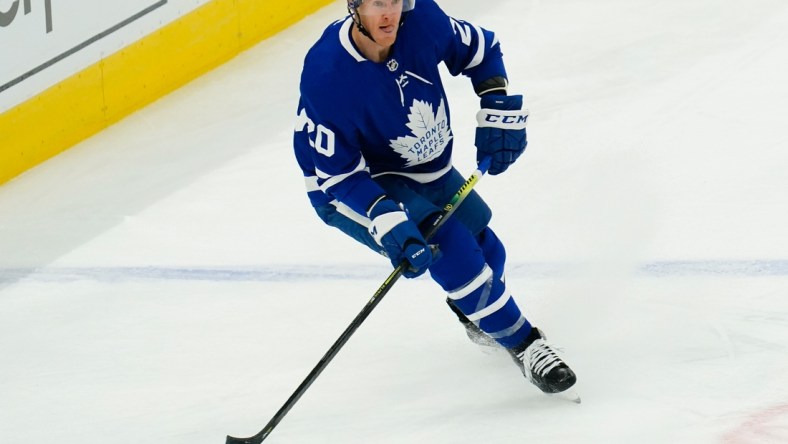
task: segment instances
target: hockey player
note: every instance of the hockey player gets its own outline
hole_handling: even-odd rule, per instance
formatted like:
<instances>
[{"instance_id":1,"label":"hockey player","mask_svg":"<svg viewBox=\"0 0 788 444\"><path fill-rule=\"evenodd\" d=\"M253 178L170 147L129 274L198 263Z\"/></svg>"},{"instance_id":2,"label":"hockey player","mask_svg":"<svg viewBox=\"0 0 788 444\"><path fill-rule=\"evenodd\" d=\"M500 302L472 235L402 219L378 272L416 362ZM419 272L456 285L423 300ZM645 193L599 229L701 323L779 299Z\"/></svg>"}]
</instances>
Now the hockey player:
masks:
<instances>
[{"instance_id":1,"label":"hockey player","mask_svg":"<svg viewBox=\"0 0 788 444\"><path fill-rule=\"evenodd\" d=\"M528 112L522 108L522 95L507 95L508 82L499 43L493 32L446 15L433 0L380 0L347 0L349 16L328 26L304 59L294 140L295 155L306 181L309 200L323 221L389 258L394 267L406 259L410 266L403 274L411 279L429 270L431 276L447 293L449 302L472 337L495 341L509 352L522 371L542 392L563 392L577 381L574 373L545 341L543 334L524 317L504 281L505 249L489 225L491 210L477 193L473 191L431 240L440 247L435 255L421 234L465 180L451 164L453 138L448 101L437 67L443 62L451 74L468 76L481 102L476 133L477 160L491 156L490 175L502 174L523 152L527 144L525 126Z\"/></svg>"}]
</instances>

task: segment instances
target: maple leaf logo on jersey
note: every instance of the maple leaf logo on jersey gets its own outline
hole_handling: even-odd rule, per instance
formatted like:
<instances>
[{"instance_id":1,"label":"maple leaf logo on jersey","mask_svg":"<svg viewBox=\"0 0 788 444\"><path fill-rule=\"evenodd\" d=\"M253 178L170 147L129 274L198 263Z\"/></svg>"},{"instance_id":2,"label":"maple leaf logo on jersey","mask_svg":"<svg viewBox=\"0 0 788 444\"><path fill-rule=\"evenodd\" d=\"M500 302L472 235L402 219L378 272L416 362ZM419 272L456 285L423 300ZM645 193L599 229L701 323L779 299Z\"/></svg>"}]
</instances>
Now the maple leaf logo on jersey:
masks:
<instances>
[{"instance_id":1,"label":"maple leaf logo on jersey","mask_svg":"<svg viewBox=\"0 0 788 444\"><path fill-rule=\"evenodd\" d=\"M406 126L411 130L412 136L400 137L390 142L390 147L396 151L403 159L407 160L406 167L423 164L441 155L452 138L452 134L448 122L444 103L442 99L436 112L433 112L433 107L430 103L414 99L413 105L410 107L409 122Z\"/></svg>"}]
</instances>

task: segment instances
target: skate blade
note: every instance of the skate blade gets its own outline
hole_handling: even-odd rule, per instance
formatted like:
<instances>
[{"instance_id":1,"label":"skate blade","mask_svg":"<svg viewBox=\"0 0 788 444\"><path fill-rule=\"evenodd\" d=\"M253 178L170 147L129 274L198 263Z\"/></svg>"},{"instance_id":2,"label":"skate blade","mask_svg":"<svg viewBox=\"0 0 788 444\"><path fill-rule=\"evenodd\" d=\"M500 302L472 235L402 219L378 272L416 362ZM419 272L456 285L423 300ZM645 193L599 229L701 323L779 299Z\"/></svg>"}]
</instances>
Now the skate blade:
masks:
<instances>
[{"instance_id":1,"label":"skate blade","mask_svg":"<svg viewBox=\"0 0 788 444\"><path fill-rule=\"evenodd\" d=\"M569 389L563 392L554 394L550 394L550 396L563 400L579 404L582 402L580 397L576 390L572 389Z\"/></svg>"}]
</instances>

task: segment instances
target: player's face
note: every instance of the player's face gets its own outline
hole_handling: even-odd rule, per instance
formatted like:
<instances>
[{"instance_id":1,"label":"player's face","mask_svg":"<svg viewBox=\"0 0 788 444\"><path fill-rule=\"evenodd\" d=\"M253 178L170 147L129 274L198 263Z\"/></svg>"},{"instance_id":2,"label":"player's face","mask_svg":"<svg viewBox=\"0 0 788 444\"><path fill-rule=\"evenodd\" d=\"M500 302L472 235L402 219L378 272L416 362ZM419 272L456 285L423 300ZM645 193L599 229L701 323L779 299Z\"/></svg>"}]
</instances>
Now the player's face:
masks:
<instances>
[{"instance_id":1,"label":"player's face","mask_svg":"<svg viewBox=\"0 0 788 444\"><path fill-rule=\"evenodd\" d=\"M376 43L384 47L389 47L395 42L402 13L402 0L364 0L358 9L359 15L362 23L372 36Z\"/></svg>"}]
</instances>

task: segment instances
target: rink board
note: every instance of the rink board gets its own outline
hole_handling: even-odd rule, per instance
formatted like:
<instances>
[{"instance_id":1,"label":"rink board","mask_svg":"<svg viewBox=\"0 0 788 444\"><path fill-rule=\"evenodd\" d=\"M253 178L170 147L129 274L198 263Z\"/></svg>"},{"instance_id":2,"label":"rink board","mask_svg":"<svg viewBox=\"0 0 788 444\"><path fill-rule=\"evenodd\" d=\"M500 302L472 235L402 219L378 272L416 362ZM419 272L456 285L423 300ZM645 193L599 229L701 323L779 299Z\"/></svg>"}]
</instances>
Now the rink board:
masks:
<instances>
[{"instance_id":1,"label":"rink board","mask_svg":"<svg viewBox=\"0 0 788 444\"><path fill-rule=\"evenodd\" d=\"M202 5L117 51L112 53L17 105L0 113L0 185L96 133L230 59L245 49L275 34L326 4L330 0L304 0L300 2L279 2L272 0L213 0ZM7 100L8 93L0 92L0 99Z\"/></svg>"}]
</instances>

